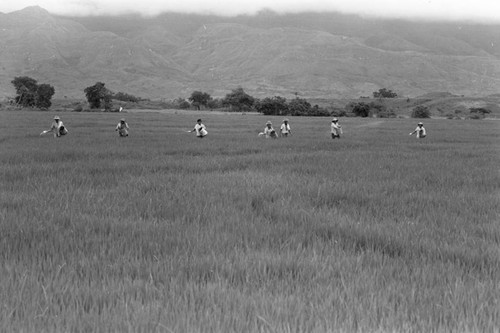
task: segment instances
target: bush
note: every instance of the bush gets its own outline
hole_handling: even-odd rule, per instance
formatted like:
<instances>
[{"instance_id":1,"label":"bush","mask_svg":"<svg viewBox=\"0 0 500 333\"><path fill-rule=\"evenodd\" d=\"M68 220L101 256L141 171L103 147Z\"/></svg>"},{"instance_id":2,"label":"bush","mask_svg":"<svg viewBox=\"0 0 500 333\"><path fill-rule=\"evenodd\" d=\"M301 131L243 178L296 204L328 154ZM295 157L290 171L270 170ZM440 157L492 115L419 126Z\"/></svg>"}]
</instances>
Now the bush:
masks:
<instances>
[{"instance_id":1,"label":"bush","mask_svg":"<svg viewBox=\"0 0 500 333\"><path fill-rule=\"evenodd\" d=\"M377 117L382 118L396 118L397 116L397 114L393 111L395 110L389 109L384 109L384 110L377 113Z\"/></svg>"},{"instance_id":2,"label":"bush","mask_svg":"<svg viewBox=\"0 0 500 333\"><path fill-rule=\"evenodd\" d=\"M412 112L411 115L412 118L430 118L430 114L431 115L430 111L427 107L419 105L420 106L415 107Z\"/></svg>"},{"instance_id":3,"label":"bush","mask_svg":"<svg viewBox=\"0 0 500 333\"><path fill-rule=\"evenodd\" d=\"M342 117L347 116L347 112L345 110L337 108L333 108L331 112L330 110L330 115L334 117Z\"/></svg>"},{"instance_id":4,"label":"bush","mask_svg":"<svg viewBox=\"0 0 500 333\"><path fill-rule=\"evenodd\" d=\"M121 92L118 92L112 96L112 100L113 99L121 101L137 103L140 99L137 97L133 96L133 95Z\"/></svg>"},{"instance_id":5,"label":"bush","mask_svg":"<svg viewBox=\"0 0 500 333\"><path fill-rule=\"evenodd\" d=\"M473 114L469 116L468 119L479 120L484 119L484 116L480 114Z\"/></svg>"},{"instance_id":6,"label":"bush","mask_svg":"<svg viewBox=\"0 0 500 333\"><path fill-rule=\"evenodd\" d=\"M397 94L391 90L385 89L387 88L382 88L377 92L373 92L373 97L378 98L393 98L397 97Z\"/></svg>"},{"instance_id":7,"label":"bush","mask_svg":"<svg viewBox=\"0 0 500 333\"><path fill-rule=\"evenodd\" d=\"M310 110L307 116L313 116L326 117L331 116L331 113L326 109L322 108L317 105L314 105Z\"/></svg>"},{"instance_id":8,"label":"bush","mask_svg":"<svg viewBox=\"0 0 500 333\"><path fill-rule=\"evenodd\" d=\"M191 105L190 103L186 101L183 101L179 103L178 106L181 109L188 109L192 106Z\"/></svg>"},{"instance_id":9,"label":"bush","mask_svg":"<svg viewBox=\"0 0 500 333\"><path fill-rule=\"evenodd\" d=\"M470 118L471 119L481 119L485 118L485 116L492 112L488 109L484 108L470 108L469 110L471 115Z\"/></svg>"},{"instance_id":10,"label":"bush","mask_svg":"<svg viewBox=\"0 0 500 333\"><path fill-rule=\"evenodd\" d=\"M370 112L370 105L366 103L362 102L358 102L351 105L351 112L357 116L362 117L368 117L368 116Z\"/></svg>"}]
</instances>

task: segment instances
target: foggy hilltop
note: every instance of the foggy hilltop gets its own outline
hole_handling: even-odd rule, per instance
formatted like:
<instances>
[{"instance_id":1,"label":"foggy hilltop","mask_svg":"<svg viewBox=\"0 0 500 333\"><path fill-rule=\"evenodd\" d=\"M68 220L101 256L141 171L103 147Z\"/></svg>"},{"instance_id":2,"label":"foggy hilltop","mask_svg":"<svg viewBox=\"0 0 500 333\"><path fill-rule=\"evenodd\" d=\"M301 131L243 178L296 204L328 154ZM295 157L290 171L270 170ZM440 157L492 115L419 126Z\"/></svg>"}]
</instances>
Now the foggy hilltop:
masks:
<instances>
[{"instance_id":1,"label":"foggy hilltop","mask_svg":"<svg viewBox=\"0 0 500 333\"><path fill-rule=\"evenodd\" d=\"M0 98L15 95L11 80L17 76L28 76L55 87L56 97L83 97L83 89L98 82L104 82L110 90L153 99L187 97L195 90L204 91L215 97L220 97L237 87L243 87L245 91L256 97L280 95L288 98L297 93L303 97L355 98L369 95L381 88L388 88L403 96L413 97L432 92L448 92L459 95L482 96L500 93L500 25L450 22L425 22L369 18L335 13L307 13L279 15L270 11L263 11L256 15L228 17L193 14L167 13L155 17L127 16L66 17L53 15L39 7L28 7L22 10L6 14L0 12Z\"/></svg>"}]
</instances>

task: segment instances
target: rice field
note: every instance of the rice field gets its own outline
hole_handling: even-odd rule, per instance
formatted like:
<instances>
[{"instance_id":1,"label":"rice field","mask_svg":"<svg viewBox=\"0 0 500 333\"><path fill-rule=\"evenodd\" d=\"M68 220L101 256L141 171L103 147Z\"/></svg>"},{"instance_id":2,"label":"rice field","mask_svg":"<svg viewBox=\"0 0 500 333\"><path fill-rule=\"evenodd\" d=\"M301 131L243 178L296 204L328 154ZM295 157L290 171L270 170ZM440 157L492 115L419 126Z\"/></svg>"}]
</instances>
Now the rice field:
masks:
<instances>
[{"instance_id":1,"label":"rice field","mask_svg":"<svg viewBox=\"0 0 500 333\"><path fill-rule=\"evenodd\" d=\"M345 135L334 141L329 136L330 118L290 118L293 136L276 140L256 137L269 119L278 128L282 118L256 115L179 113L58 113L70 132L66 137L38 136L50 126L54 112L1 111L0 115L0 331L33 332L405 332L500 332L500 121L424 120L428 135L423 141L408 135L416 126L416 119L378 119L340 118ZM201 116L210 134L202 140L187 132ZM120 139L113 128L124 115L131 128L129 137Z\"/></svg>"}]
</instances>

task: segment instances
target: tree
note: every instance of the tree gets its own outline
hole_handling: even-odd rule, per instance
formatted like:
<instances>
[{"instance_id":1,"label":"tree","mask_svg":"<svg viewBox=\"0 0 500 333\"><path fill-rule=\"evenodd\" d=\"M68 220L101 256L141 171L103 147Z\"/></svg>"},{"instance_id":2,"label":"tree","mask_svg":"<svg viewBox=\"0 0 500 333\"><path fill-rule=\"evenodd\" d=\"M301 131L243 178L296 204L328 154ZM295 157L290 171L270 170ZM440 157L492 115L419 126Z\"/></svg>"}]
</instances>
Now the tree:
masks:
<instances>
[{"instance_id":1,"label":"tree","mask_svg":"<svg viewBox=\"0 0 500 333\"><path fill-rule=\"evenodd\" d=\"M243 88L239 87L240 88L233 89L231 93L227 94L223 100L223 105L227 105L238 110L247 109L251 109L255 101L254 97L251 96L244 92Z\"/></svg>"},{"instance_id":2,"label":"tree","mask_svg":"<svg viewBox=\"0 0 500 333\"><path fill-rule=\"evenodd\" d=\"M206 93L199 91L194 91L188 99L192 104L193 106L197 107L198 110L200 110L200 105L206 107L207 107L208 103L212 98L208 93Z\"/></svg>"},{"instance_id":3,"label":"tree","mask_svg":"<svg viewBox=\"0 0 500 333\"><path fill-rule=\"evenodd\" d=\"M35 79L25 76L22 77L16 77L10 82L15 86L17 96L15 98L15 103L24 107L32 107L36 104L38 85Z\"/></svg>"},{"instance_id":4,"label":"tree","mask_svg":"<svg viewBox=\"0 0 500 333\"><path fill-rule=\"evenodd\" d=\"M300 98L296 98L291 100L288 105L289 110L291 115L296 116L304 116L308 115L311 111L311 104L305 99Z\"/></svg>"},{"instance_id":5,"label":"tree","mask_svg":"<svg viewBox=\"0 0 500 333\"><path fill-rule=\"evenodd\" d=\"M411 116L413 118L430 118L430 110L425 106L419 105L420 106L416 106L412 111Z\"/></svg>"},{"instance_id":6,"label":"tree","mask_svg":"<svg viewBox=\"0 0 500 333\"><path fill-rule=\"evenodd\" d=\"M105 87L105 84L101 82L97 82L95 85L85 88L84 91L88 101L91 109L101 108L101 105L104 104L105 111L112 108L112 104L111 100L113 95L113 93Z\"/></svg>"},{"instance_id":7,"label":"tree","mask_svg":"<svg viewBox=\"0 0 500 333\"><path fill-rule=\"evenodd\" d=\"M25 76L23 77L16 77L11 82L15 87L17 96L15 98L16 103L24 107L37 107L43 109L48 109L51 105L51 99L55 92L54 87L48 84L42 84L38 85L37 81L35 79Z\"/></svg>"},{"instance_id":8,"label":"tree","mask_svg":"<svg viewBox=\"0 0 500 333\"><path fill-rule=\"evenodd\" d=\"M397 97L397 94L391 90L389 90L385 88L381 88L378 92L373 92L373 96L376 98L393 98Z\"/></svg>"},{"instance_id":9,"label":"tree","mask_svg":"<svg viewBox=\"0 0 500 333\"><path fill-rule=\"evenodd\" d=\"M55 90L54 87L48 84L40 84L37 90L36 107L43 109L48 109L51 105L51 99L54 94L55 94Z\"/></svg>"},{"instance_id":10,"label":"tree","mask_svg":"<svg viewBox=\"0 0 500 333\"><path fill-rule=\"evenodd\" d=\"M284 115L288 114L289 110L286 99L279 96L275 96L271 98L267 97L262 100L257 101L255 104L255 108L257 111L266 115Z\"/></svg>"}]
</instances>

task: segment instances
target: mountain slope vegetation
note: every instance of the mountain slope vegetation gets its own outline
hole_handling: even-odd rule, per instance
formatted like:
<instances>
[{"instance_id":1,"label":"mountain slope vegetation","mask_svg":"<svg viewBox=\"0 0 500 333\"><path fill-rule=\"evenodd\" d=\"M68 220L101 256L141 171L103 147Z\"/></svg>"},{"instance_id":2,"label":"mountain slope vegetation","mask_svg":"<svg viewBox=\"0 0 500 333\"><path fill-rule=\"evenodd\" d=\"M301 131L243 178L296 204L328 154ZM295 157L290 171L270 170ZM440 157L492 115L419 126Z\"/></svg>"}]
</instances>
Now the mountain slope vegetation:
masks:
<instances>
[{"instance_id":1,"label":"mountain slope vegetation","mask_svg":"<svg viewBox=\"0 0 500 333\"><path fill-rule=\"evenodd\" d=\"M103 82L111 89L153 99L185 97L195 90L203 90L214 96L222 96L239 85L256 97L279 95L290 97L297 93L304 97L319 98L344 98L366 96L383 87L390 88L401 96L416 96L437 91L445 91L460 95L482 96L498 93L500 78L500 26L462 23L416 22L374 19L334 13L309 13L281 15L266 11L253 16L222 17L207 15L169 13L147 18L133 15L112 17L66 17L56 16L39 7L28 7L20 11L0 15L0 96L11 96L14 92L9 82L16 76L29 76L56 86L56 96L80 97L84 88L98 81Z\"/></svg>"}]
</instances>

